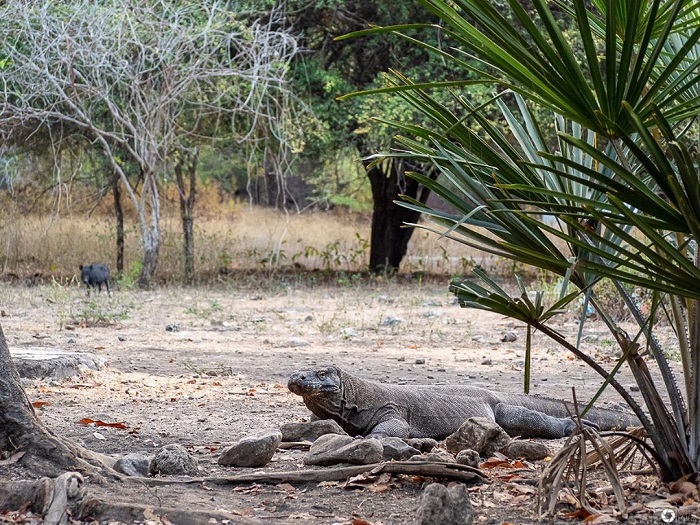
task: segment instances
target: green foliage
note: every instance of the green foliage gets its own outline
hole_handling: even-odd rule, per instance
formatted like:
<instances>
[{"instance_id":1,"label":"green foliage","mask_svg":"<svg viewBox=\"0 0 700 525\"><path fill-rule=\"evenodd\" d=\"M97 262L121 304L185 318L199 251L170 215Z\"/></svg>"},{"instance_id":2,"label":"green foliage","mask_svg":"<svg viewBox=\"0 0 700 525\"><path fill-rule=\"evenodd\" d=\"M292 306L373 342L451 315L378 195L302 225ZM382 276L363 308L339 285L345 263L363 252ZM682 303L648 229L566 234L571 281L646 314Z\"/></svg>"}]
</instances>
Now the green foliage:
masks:
<instances>
[{"instance_id":1,"label":"green foliage","mask_svg":"<svg viewBox=\"0 0 700 525\"><path fill-rule=\"evenodd\" d=\"M405 205L428 215L436 226L421 226L467 245L538 268L563 279L559 299L548 305L540 292L530 293L521 283L519 293L511 296L482 271L475 270L476 280L460 280L451 285L461 304L516 318L565 346L605 378L601 390L611 384L637 413L653 443L663 477L671 479L700 470L700 423L696 416L700 406L700 300L697 249L700 238L700 187L697 176L700 165L688 134L700 109L697 70L700 65L700 18L697 1L626 0L622 9L607 9L608 2L594 2L598 9L589 9L585 0L562 3L577 33L573 40L562 28L569 28L544 0L532 0L533 11L526 11L518 1L508 1L508 9L497 9L486 0L418 0L430 15L441 20L440 32L452 45L448 48L414 41L407 32L426 27L422 24L401 24L357 32L354 36L403 35L405 39L464 70L462 76L447 83L438 78L426 83L398 71L389 75L389 86L373 91L380 96L395 94L426 119L410 123L382 115L382 120L401 130L399 155L431 163L440 169L444 178L433 181L419 174L411 175L449 204L449 212L408 199ZM621 359L609 372L548 326L550 319L580 296L594 307L622 351ZM653 336L657 313L664 304L678 335L687 408L663 351ZM640 327L634 337L621 330L596 293L599 283L608 282ZM649 417L613 377L624 361L631 367L649 412ZM665 384L672 417L649 374L640 341L644 338ZM492 103L479 107L463 93L477 85L498 90ZM643 313L630 290L640 290L652 303ZM445 103L445 91L456 103Z\"/></svg>"},{"instance_id":2,"label":"green foliage","mask_svg":"<svg viewBox=\"0 0 700 525\"><path fill-rule=\"evenodd\" d=\"M73 322L82 326L91 326L110 325L122 320L128 320L132 306L113 300L106 301L102 298L97 298L82 304L73 315Z\"/></svg>"},{"instance_id":3,"label":"green foliage","mask_svg":"<svg viewBox=\"0 0 700 525\"><path fill-rule=\"evenodd\" d=\"M208 306L203 307L197 306L192 306L185 309L184 313L193 315L202 319L210 319L216 314L222 311L223 307L216 301L210 301Z\"/></svg>"},{"instance_id":4,"label":"green foliage","mask_svg":"<svg viewBox=\"0 0 700 525\"><path fill-rule=\"evenodd\" d=\"M325 271L348 269L356 267L358 263L366 258L370 246L368 240L364 238L358 233L355 233L355 243L348 247L341 246L341 241L336 241L329 243L322 249L318 249L312 246L305 247L302 254L295 254L292 258L293 263L299 260L320 259L322 262Z\"/></svg>"},{"instance_id":5,"label":"green foliage","mask_svg":"<svg viewBox=\"0 0 700 525\"><path fill-rule=\"evenodd\" d=\"M138 278L141 273L142 269L142 261L137 261L132 263L129 267L117 281L117 287L126 290L131 290L136 288Z\"/></svg>"}]
</instances>

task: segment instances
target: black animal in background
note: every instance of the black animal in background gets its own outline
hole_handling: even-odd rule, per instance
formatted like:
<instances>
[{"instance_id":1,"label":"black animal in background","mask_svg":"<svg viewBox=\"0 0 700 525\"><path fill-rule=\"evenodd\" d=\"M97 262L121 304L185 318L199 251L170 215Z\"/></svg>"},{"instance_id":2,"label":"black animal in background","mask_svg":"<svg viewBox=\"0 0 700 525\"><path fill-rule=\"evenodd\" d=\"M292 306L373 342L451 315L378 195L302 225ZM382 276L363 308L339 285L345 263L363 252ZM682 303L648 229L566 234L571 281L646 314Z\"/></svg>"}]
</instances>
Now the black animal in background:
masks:
<instances>
[{"instance_id":1,"label":"black animal in background","mask_svg":"<svg viewBox=\"0 0 700 525\"><path fill-rule=\"evenodd\" d=\"M97 288L99 293L104 283L108 294L111 294L109 282L109 269L104 264L98 263L94 263L89 265L80 265L81 276L80 279L87 287L87 292L89 296L91 288Z\"/></svg>"}]
</instances>

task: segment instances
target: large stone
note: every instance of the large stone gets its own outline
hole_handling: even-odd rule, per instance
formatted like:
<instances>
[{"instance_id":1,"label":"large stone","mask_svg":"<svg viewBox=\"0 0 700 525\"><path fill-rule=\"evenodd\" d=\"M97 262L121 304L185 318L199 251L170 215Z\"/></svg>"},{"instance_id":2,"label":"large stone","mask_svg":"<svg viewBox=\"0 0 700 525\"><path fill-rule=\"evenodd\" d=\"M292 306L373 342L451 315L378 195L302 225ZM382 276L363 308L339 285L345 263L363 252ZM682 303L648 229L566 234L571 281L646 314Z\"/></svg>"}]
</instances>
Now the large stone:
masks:
<instances>
[{"instance_id":1,"label":"large stone","mask_svg":"<svg viewBox=\"0 0 700 525\"><path fill-rule=\"evenodd\" d=\"M500 450L503 454L512 459L524 459L528 461L536 461L541 460L551 455L551 453L547 446L539 442L524 440L513 440Z\"/></svg>"},{"instance_id":2,"label":"large stone","mask_svg":"<svg viewBox=\"0 0 700 525\"><path fill-rule=\"evenodd\" d=\"M507 444L511 438L499 425L487 418L479 417L474 417L468 419L457 431L446 438L445 443L447 450L454 454L466 449L473 449L483 456L491 456L494 452Z\"/></svg>"},{"instance_id":3,"label":"large stone","mask_svg":"<svg viewBox=\"0 0 700 525\"><path fill-rule=\"evenodd\" d=\"M470 525L473 521L474 513L466 486L462 484L457 484L449 488L437 483L432 483L426 488L421 498L415 521L415 525Z\"/></svg>"},{"instance_id":4,"label":"large stone","mask_svg":"<svg viewBox=\"0 0 700 525\"><path fill-rule=\"evenodd\" d=\"M218 463L225 466L248 467L260 467L266 465L272 458L277 448L282 440L282 433L276 430L257 436L249 436L224 449L218 459Z\"/></svg>"},{"instance_id":5,"label":"large stone","mask_svg":"<svg viewBox=\"0 0 700 525\"><path fill-rule=\"evenodd\" d=\"M417 449L422 453L432 452L433 448L438 446L437 440L430 438L410 438L406 440L409 445Z\"/></svg>"},{"instance_id":6,"label":"large stone","mask_svg":"<svg viewBox=\"0 0 700 525\"><path fill-rule=\"evenodd\" d=\"M159 475L182 475L195 476L199 474L199 471L196 459L188 453L184 447L178 444L168 444L161 448L150 462L149 467L149 474L152 476Z\"/></svg>"},{"instance_id":7,"label":"large stone","mask_svg":"<svg viewBox=\"0 0 700 525\"><path fill-rule=\"evenodd\" d=\"M151 459L147 455L139 453L131 453L119 458L115 463L113 468L118 472L128 476L141 477L148 477L149 473L149 467Z\"/></svg>"},{"instance_id":8,"label":"large stone","mask_svg":"<svg viewBox=\"0 0 700 525\"><path fill-rule=\"evenodd\" d=\"M288 423L281 426L282 442L314 441L323 435L330 434L348 435L336 421L328 419L297 423Z\"/></svg>"},{"instance_id":9,"label":"large stone","mask_svg":"<svg viewBox=\"0 0 700 525\"><path fill-rule=\"evenodd\" d=\"M479 468L480 458L479 454L474 450L470 449L466 449L462 450L457 454L455 459L458 464L469 466L475 468Z\"/></svg>"},{"instance_id":10,"label":"large stone","mask_svg":"<svg viewBox=\"0 0 700 525\"><path fill-rule=\"evenodd\" d=\"M426 454L416 455L409 458L409 461L426 462L456 463L455 457L452 454L445 450L435 449L431 452Z\"/></svg>"},{"instance_id":11,"label":"large stone","mask_svg":"<svg viewBox=\"0 0 700 525\"><path fill-rule=\"evenodd\" d=\"M380 440L374 438L356 439L351 437L332 434L328 434L318 438L313 444L304 460L307 465L331 465L340 463L365 464L381 462L383 454L383 447Z\"/></svg>"},{"instance_id":12,"label":"large stone","mask_svg":"<svg viewBox=\"0 0 700 525\"><path fill-rule=\"evenodd\" d=\"M394 460L397 461L406 460L413 456L421 454L421 451L409 445L403 440L397 437L385 437L380 440L383 447L383 460L388 461Z\"/></svg>"}]
</instances>

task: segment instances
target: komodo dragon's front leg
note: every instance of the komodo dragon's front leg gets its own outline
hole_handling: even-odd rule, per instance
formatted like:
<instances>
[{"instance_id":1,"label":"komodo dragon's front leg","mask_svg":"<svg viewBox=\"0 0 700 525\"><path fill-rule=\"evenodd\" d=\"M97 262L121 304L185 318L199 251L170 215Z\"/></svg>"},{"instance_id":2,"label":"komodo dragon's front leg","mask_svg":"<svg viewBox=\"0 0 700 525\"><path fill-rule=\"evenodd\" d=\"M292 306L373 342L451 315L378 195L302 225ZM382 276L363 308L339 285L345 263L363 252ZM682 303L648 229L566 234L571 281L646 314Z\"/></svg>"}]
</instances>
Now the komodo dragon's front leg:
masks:
<instances>
[{"instance_id":1,"label":"komodo dragon's front leg","mask_svg":"<svg viewBox=\"0 0 700 525\"><path fill-rule=\"evenodd\" d=\"M520 406L498 403L494 408L495 422L505 430L510 436L535 437L553 439L565 437L572 433L576 427L576 423L571 418L558 418ZM581 420L584 425L598 428L595 424L586 420Z\"/></svg>"},{"instance_id":2,"label":"komodo dragon's front leg","mask_svg":"<svg viewBox=\"0 0 700 525\"><path fill-rule=\"evenodd\" d=\"M390 419L385 419L372 428L370 432L366 437L374 438L393 437L397 437L406 439L410 437L410 427L407 421L399 417L395 417Z\"/></svg>"}]
</instances>

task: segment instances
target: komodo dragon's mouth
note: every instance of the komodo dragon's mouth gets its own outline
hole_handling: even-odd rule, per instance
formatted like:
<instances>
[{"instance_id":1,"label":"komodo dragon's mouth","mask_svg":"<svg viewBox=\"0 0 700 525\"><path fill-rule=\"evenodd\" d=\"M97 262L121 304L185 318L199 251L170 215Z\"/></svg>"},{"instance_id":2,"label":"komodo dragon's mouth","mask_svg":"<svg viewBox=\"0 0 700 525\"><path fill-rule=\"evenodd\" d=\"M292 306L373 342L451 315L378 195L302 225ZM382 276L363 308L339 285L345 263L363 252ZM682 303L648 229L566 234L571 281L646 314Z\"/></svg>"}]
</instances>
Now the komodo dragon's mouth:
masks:
<instances>
[{"instance_id":1,"label":"komodo dragon's mouth","mask_svg":"<svg viewBox=\"0 0 700 525\"><path fill-rule=\"evenodd\" d=\"M290 391L298 395L308 395L337 392L340 390L339 378L334 376L325 369L319 370L306 370L294 372L290 377L288 383L288 387Z\"/></svg>"}]
</instances>

